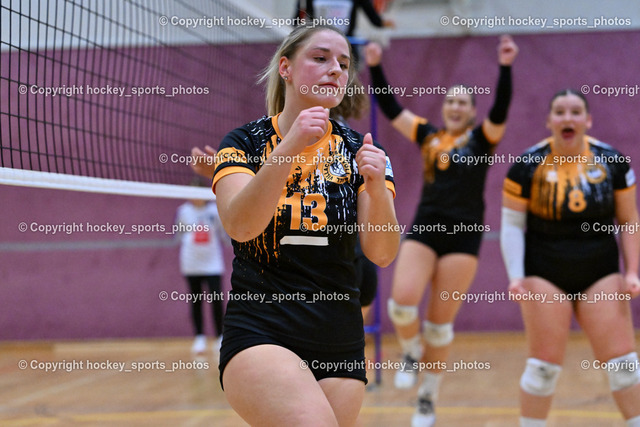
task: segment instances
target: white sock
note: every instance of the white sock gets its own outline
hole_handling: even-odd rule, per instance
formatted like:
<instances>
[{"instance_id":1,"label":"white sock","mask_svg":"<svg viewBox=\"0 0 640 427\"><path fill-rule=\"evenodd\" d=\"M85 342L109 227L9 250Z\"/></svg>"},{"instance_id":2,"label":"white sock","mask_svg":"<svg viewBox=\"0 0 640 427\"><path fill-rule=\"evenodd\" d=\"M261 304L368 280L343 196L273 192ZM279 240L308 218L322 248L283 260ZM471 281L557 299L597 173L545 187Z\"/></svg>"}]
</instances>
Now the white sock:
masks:
<instances>
[{"instance_id":1,"label":"white sock","mask_svg":"<svg viewBox=\"0 0 640 427\"><path fill-rule=\"evenodd\" d=\"M636 417L626 420L627 427L640 427L640 416L636 416Z\"/></svg>"},{"instance_id":2,"label":"white sock","mask_svg":"<svg viewBox=\"0 0 640 427\"><path fill-rule=\"evenodd\" d=\"M436 374L431 372L425 372L423 380L418 390L418 397L428 397L433 402L435 402L438 396L439 388L442 377L441 373Z\"/></svg>"},{"instance_id":3,"label":"white sock","mask_svg":"<svg viewBox=\"0 0 640 427\"><path fill-rule=\"evenodd\" d=\"M415 335L415 336L408 339L404 339L399 337L399 341L403 354L407 354L414 360L418 361L422 358L423 348L420 334Z\"/></svg>"},{"instance_id":4,"label":"white sock","mask_svg":"<svg viewBox=\"0 0 640 427\"><path fill-rule=\"evenodd\" d=\"M546 419L537 419L525 417L520 417L520 427L545 427L546 425Z\"/></svg>"}]
</instances>

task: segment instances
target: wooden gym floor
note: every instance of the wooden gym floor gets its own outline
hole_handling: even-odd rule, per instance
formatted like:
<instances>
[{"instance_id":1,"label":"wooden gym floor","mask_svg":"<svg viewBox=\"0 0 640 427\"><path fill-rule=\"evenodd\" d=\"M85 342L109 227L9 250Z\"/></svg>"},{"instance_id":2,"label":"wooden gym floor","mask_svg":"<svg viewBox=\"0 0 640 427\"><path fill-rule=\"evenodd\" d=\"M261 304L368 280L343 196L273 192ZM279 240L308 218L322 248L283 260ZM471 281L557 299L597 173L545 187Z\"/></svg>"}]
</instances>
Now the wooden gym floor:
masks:
<instances>
[{"instance_id":1,"label":"wooden gym floor","mask_svg":"<svg viewBox=\"0 0 640 427\"><path fill-rule=\"evenodd\" d=\"M81 425L104 426L242 426L246 425L228 406L218 381L217 359L211 351L202 358L194 359L190 353L191 339L156 339L38 342L0 342L0 426L58 426ZM437 408L437 426L517 426L518 410L518 381L527 357L523 334L516 333L467 334L458 332L448 367L467 367L445 375ZM605 373L593 368L592 354L584 335L576 332L571 338L548 426L625 426L611 398ZM393 370L383 370L381 386L375 385L375 372L369 372L369 384L361 413L362 426L409 426L416 390L396 390L393 386ZM394 337L384 336L382 361L397 361L400 353ZM53 362L69 371L46 372L48 362ZM367 337L367 356L374 357L372 337ZM583 370L581 362L590 366Z\"/></svg>"}]
</instances>

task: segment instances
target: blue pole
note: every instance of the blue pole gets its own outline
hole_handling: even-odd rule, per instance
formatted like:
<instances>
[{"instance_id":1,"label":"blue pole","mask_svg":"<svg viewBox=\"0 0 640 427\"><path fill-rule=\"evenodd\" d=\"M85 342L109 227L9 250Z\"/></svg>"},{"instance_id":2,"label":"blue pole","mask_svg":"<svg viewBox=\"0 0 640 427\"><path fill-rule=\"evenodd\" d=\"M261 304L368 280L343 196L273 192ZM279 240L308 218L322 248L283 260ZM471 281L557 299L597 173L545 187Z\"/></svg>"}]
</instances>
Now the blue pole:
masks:
<instances>
[{"instance_id":1,"label":"blue pole","mask_svg":"<svg viewBox=\"0 0 640 427\"><path fill-rule=\"evenodd\" d=\"M376 366L380 366L381 356L381 304L378 289L373 303L374 315L373 324L365 326L365 333L374 334L375 358ZM370 104L371 108L370 113L370 133L375 141L377 138L377 125L376 102L374 95L370 95ZM357 47L366 45L369 41L365 39L351 36L347 38L353 47L357 49ZM377 367L375 381L377 385L381 384L381 369ZM377 273L379 273L379 268L376 267Z\"/></svg>"},{"instance_id":2,"label":"blue pole","mask_svg":"<svg viewBox=\"0 0 640 427\"><path fill-rule=\"evenodd\" d=\"M376 289L376 296L374 300L374 311L373 330L375 346L375 360L379 366L381 359L381 337L382 333L381 328L381 304L380 300L379 289ZM370 94L370 104L371 108L370 113L370 129L373 139L377 141L377 123L376 100L374 96ZM379 367L376 371L376 384L381 384L381 370ZM379 268L376 267L378 277L379 274Z\"/></svg>"}]
</instances>

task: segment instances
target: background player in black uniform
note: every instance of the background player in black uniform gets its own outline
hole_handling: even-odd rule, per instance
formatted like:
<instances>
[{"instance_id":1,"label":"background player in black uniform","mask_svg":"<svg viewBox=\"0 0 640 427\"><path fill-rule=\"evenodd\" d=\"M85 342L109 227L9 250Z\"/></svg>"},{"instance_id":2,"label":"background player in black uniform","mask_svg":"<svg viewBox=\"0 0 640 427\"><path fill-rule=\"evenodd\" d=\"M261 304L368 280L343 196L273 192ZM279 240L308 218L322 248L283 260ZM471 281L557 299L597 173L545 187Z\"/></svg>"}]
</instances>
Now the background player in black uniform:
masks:
<instances>
[{"instance_id":1,"label":"background player in black uniform","mask_svg":"<svg viewBox=\"0 0 640 427\"><path fill-rule=\"evenodd\" d=\"M365 137L329 119L329 109L339 105L351 74L351 49L344 36L335 28L300 28L293 31L278 49L266 73L268 111L274 117L265 117L235 130L225 137L218 152L213 184L223 225L233 241L235 255L232 279L232 295L227 307L220 361L221 380L231 406L250 424L295 425L354 425L362 402L366 378L364 368L364 336L354 269L355 225L364 224L359 233L364 254L378 265L385 266L392 262L400 245L393 203L393 184L390 164L383 151L374 145L369 133ZM336 300L311 300L332 294Z\"/></svg>"},{"instance_id":2,"label":"background player in black uniform","mask_svg":"<svg viewBox=\"0 0 640 427\"><path fill-rule=\"evenodd\" d=\"M510 280L509 289L512 298L519 298L529 349L529 356L521 381L521 427L544 426L563 361L573 312L589 339L595 356L594 367L611 366L606 370L615 401L630 427L640 427L640 368L634 342L634 335L629 300L640 293L638 274L640 251L634 175L627 158L611 147L585 135L592 123L587 103L582 94L569 90L558 93L552 100L547 124L552 136L526 151L511 168L505 181L501 233L503 255ZM618 272L618 251L613 230L614 220L623 227L619 237L626 271L624 277Z\"/></svg>"},{"instance_id":3,"label":"background player in black uniform","mask_svg":"<svg viewBox=\"0 0 640 427\"><path fill-rule=\"evenodd\" d=\"M395 25L393 21L388 19L383 19L378 13L370 0L298 0L296 7L296 14L294 18L305 21L305 25L311 25L314 20L324 19L328 21L334 21L333 25L337 26L349 37L354 36L357 25L357 15L358 9L362 9L372 24L377 27L392 27Z\"/></svg>"},{"instance_id":4,"label":"background player in black uniform","mask_svg":"<svg viewBox=\"0 0 640 427\"><path fill-rule=\"evenodd\" d=\"M412 112L402 108L391 94L376 95L381 109L396 130L421 147L425 168L422 196L410 235L403 241L394 273L392 294L388 304L388 312L397 332L407 366L413 368L416 362L422 360L435 367L447 360L453 336L453 323L462 301L451 298L445 301L439 297L442 291L466 293L473 279L477 266L477 256L482 236L481 230L452 234L454 225L463 224L469 229L476 230L483 222L484 205L483 196L484 184L489 162L467 163L460 160L468 156L486 156L491 154L504 133L507 113L511 95L511 66L519 50L510 36L502 36L498 48L498 58L500 73L494 104L487 119L474 129L476 114L474 97L457 86L450 89L443 104L442 112L445 128L440 130ZM432 404L436 398L441 377L441 369L427 370L418 394L418 407L412 421L415 426L429 426L436 422ZM365 48L365 59L370 68L373 85L380 90L388 86L381 67L381 47L372 43ZM408 388L416 385L418 373L416 369L396 371L395 384L397 388ZM431 296L423 324L424 348L420 333L418 306L430 281ZM431 229L424 231L425 226Z\"/></svg>"},{"instance_id":5,"label":"background player in black uniform","mask_svg":"<svg viewBox=\"0 0 640 427\"><path fill-rule=\"evenodd\" d=\"M365 13L372 25L380 28L385 27L395 27L394 21L387 19L383 19L378 13L371 0L298 0L296 7L296 14L294 18L301 24L308 26L316 22L324 22L335 26L345 33L347 37L354 37L357 27L358 8ZM359 46L355 45L353 52L356 65L358 68L360 64L360 57Z\"/></svg>"}]
</instances>

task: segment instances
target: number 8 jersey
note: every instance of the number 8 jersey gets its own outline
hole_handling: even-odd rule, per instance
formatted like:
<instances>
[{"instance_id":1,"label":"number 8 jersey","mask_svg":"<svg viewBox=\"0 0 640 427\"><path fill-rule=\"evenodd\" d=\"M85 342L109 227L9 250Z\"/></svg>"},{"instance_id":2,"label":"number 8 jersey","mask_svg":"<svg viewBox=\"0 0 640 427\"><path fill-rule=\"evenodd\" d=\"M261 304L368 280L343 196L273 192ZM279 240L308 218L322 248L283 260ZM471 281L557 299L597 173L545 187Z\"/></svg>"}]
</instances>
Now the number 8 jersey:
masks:
<instances>
[{"instance_id":1,"label":"number 8 jersey","mask_svg":"<svg viewBox=\"0 0 640 427\"><path fill-rule=\"evenodd\" d=\"M358 299L359 291L355 285L354 252L359 226L357 222L357 196L364 188L364 178L359 174L355 157L364 140L362 135L331 120L324 137L295 156L273 158L270 163L291 165L290 173L271 221L261 235L247 242L233 242L235 256L230 299L224 323L273 336L285 342L312 349L319 345L328 350L352 350L363 344L362 321ZM282 139L275 116L262 118L232 131L222 141L216 159L213 188L220 179L232 173L256 174ZM395 193L391 166L387 157L386 182L388 188Z\"/></svg>"},{"instance_id":2,"label":"number 8 jersey","mask_svg":"<svg viewBox=\"0 0 640 427\"><path fill-rule=\"evenodd\" d=\"M594 224L612 224L615 215L614 192L627 190L635 186L635 176L629 164L630 160L612 147L585 135L585 152L572 157L560 156L554 151L552 138L542 141L517 158L504 183L504 196L527 201L529 210L527 233L575 238L594 237L607 237L598 231Z\"/></svg>"}]
</instances>

